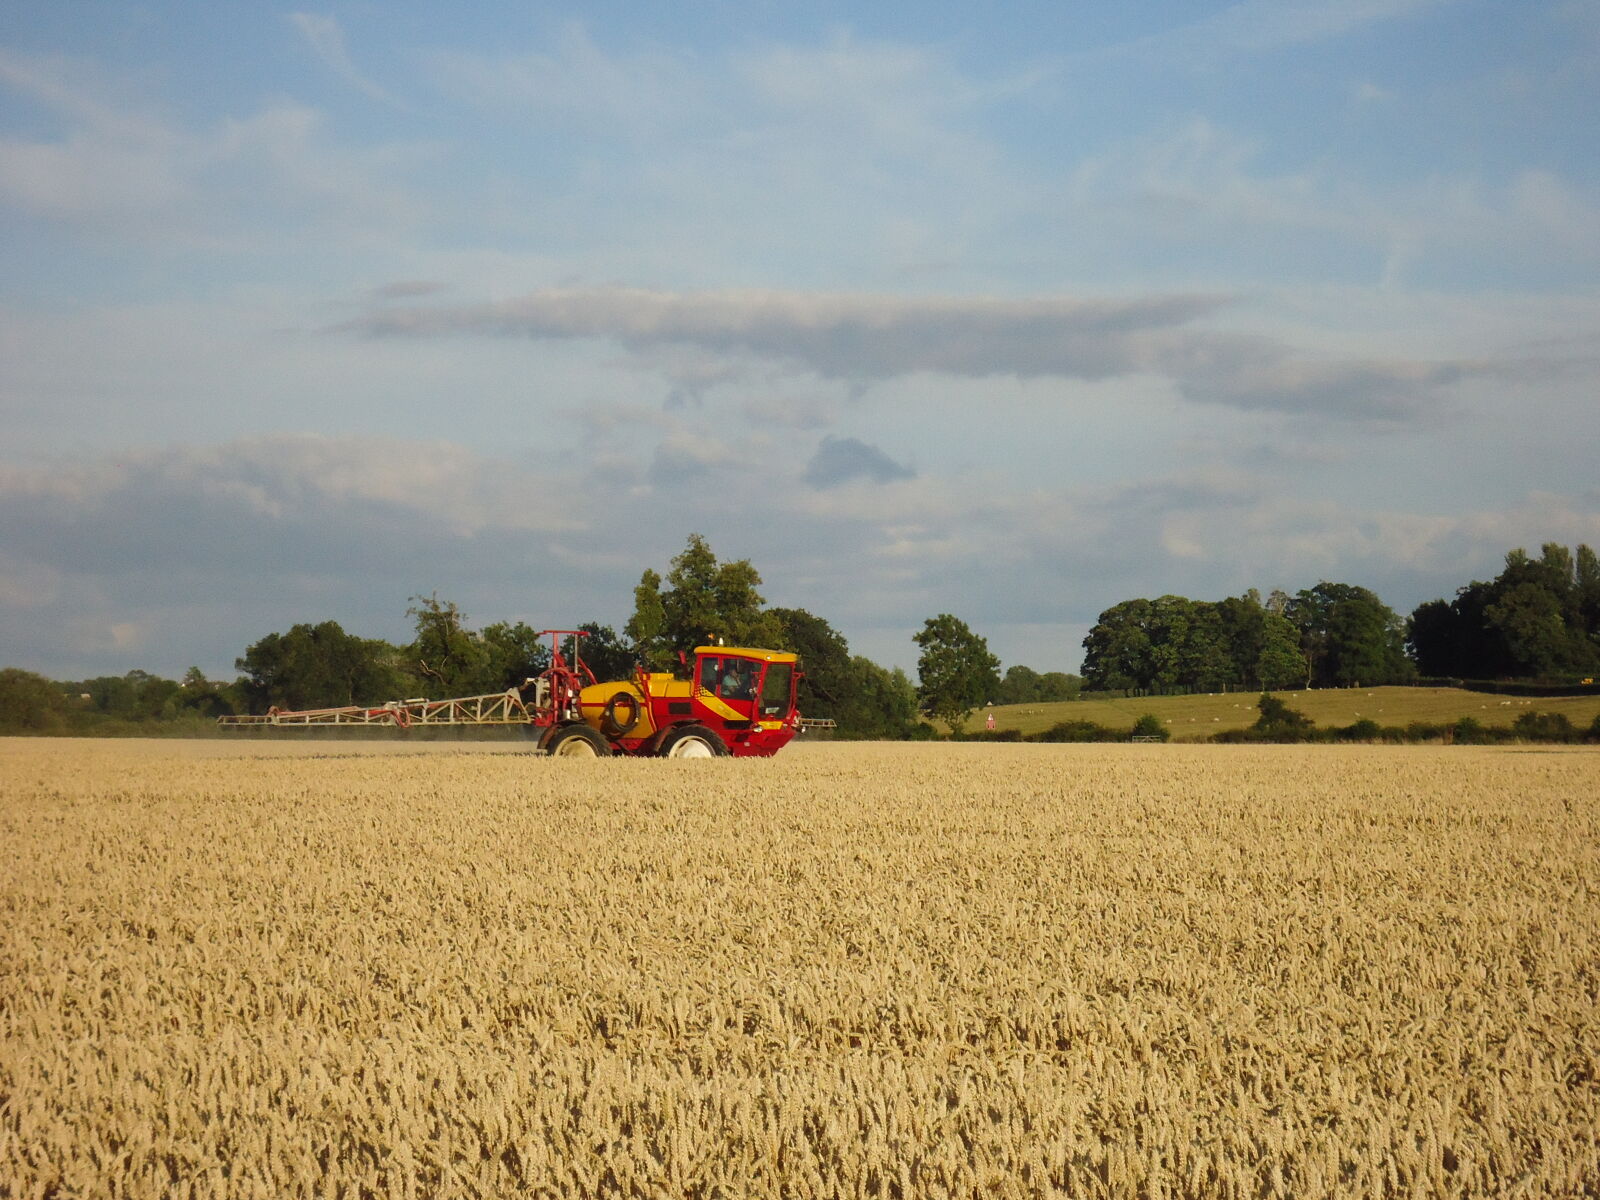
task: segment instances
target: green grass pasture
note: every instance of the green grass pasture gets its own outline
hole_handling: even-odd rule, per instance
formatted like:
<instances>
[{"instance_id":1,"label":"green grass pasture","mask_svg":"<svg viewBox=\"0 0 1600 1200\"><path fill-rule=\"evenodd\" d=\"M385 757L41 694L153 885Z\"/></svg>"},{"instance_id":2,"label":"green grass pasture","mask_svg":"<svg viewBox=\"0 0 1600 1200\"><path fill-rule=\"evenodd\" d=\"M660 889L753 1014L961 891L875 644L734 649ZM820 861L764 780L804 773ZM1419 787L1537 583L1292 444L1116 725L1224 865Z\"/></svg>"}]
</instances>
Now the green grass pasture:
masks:
<instances>
[{"instance_id":1,"label":"green grass pasture","mask_svg":"<svg viewBox=\"0 0 1600 1200\"><path fill-rule=\"evenodd\" d=\"M1587 696L1525 698L1447 688L1379 687L1285 691L1274 693L1323 727L1344 726L1366 717L1386 726L1404 726L1415 721L1446 723L1470 715L1486 725L1509 725L1523 712L1564 713L1578 729L1587 728L1600 712L1600 689ZM1239 692L1181 696L1120 698L999 706L976 713L966 727L971 731L984 729L986 712L994 712L997 729L1018 729L1030 735L1067 720L1086 720L1114 728L1127 728L1143 713L1153 713L1169 723L1175 738L1193 740L1207 737L1216 731L1250 726L1257 719L1257 693Z\"/></svg>"}]
</instances>

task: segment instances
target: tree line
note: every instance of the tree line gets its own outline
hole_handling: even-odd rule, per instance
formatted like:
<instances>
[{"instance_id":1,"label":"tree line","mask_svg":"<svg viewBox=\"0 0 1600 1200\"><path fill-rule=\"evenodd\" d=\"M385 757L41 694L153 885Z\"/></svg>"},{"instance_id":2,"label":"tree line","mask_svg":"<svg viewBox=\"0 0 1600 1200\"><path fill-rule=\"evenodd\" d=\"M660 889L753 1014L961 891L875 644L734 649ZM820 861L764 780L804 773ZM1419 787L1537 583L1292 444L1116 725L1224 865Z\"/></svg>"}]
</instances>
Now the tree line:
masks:
<instances>
[{"instance_id":1,"label":"tree line","mask_svg":"<svg viewBox=\"0 0 1600 1200\"><path fill-rule=\"evenodd\" d=\"M1474 581L1457 590L1454 600L1437 599L1418 606L1408 623L1406 636L1418 670L1423 676L1474 679L1526 678L1555 680L1600 675L1600 560L1588 545L1578 545L1575 554L1558 543L1545 543L1537 559L1518 549L1507 554L1504 569L1493 581Z\"/></svg>"},{"instance_id":2,"label":"tree line","mask_svg":"<svg viewBox=\"0 0 1600 1200\"><path fill-rule=\"evenodd\" d=\"M301 623L250 643L234 665L240 674L230 682L210 681L195 667L178 682L140 672L77 682L56 682L12 667L0 672L0 729L40 732L114 732L156 723L211 722L217 715L383 703L387 699L487 694L517 687L549 666L549 649L526 622L496 622L474 629L458 605L435 594L411 599L412 640L403 644L349 633L337 622ZM928 621L941 632L924 649L925 667L920 685L899 668L886 668L857 653L827 620L803 609L765 606L759 571L746 559L719 561L706 540L696 533L663 574L647 568L634 591L634 610L621 632L598 622L582 623L581 655L599 680L628 678L641 666L648 670L680 670L695 646L717 643L782 648L798 652L803 666L799 706L807 716L833 718L844 736L871 738L931 736L924 715L955 716L990 700L1064 698L1075 689L1077 678L1014 665L1002 679L984 641L951 616ZM933 665L947 660L960 663L954 675ZM976 646L981 652L975 667L961 658Z\"/></svg>"},{"instance_id":3,"label":"tree line","mask_svg":"<svg viewBox=\"0 0 1600 1200\"><path fill-rule=\"evenodd\" d=\"M1174 595L1125 601L1103 612L1085 639L1084 678L1091 689L1128 691L1219 690L1243 687L1260 690L1290 687L1371 685L1398 681L1408 673L1403 622L1370 589L1325 581L1291 596L1276 590L1264 602L1256 589L1217 602L1192 600Z\"/></svg>"},{"instance_id":4,"label":"tree line","mask_svg":"<svg viewBox=\"0 0 1600 1200\"><path fill-rule=\"evenodd\" d=\"M1474 581L1458 588L1455 599L1427 601L1403 619L1364 586L1325 581L1292 595L1276 590L1263 601L1258 590L1212 603L1174 595L1124 601L1102 612L1084 642L1084 686L1095 690L1160 691L1366 686L1412 682L1420 678L1480 681L1520 679L1573 684L1600 672L1600 562L1586 544L1573 551L1549 542L1535 559L1520 548L1507 553L1505 569L1491 582Z\"/></svg>"},{"instance_id":5,"label":"tree line","mask_svg":"<svg viewBox=\"0 0 1600 1200\"><path fill-rule=\"evenodd\" d=\"M794 650L802 659L801 711L834 719L850 737L933 736L927 717L959 730L978 707L1072 699L1083 690L1158 691L1370 686L1429 678L1578 680L1600 673L1600 564L1591 548L1545 544L1538 559L1513 549L1495 580L1465 584L1452 600L1428 601L1403 620L1366 587L1326 581L1291 595L1278 590L1204 602L1174 595L1123 601L1102 612L1086 638L1082 676L1013 664L1002 673L984 638L950 613L929 618L913 639L919 650L916 679L851 652L848 642L827 620L801 608L766 607L760 574L748 559L719 561L704 537L695 533L663 573L646 568L634 590L634 608L622 631L597 622L583 622L583 656L600 679L626 679L635 669L672 670L698 645L720 641ZM525 622L496 622L475 630L457 605L434 594L411 599L412 640L403 644L356 636L330 620L269 634L244 649L233 682L210 681L195 667L177 682L136 670L124 676L57 683L15 668L0 669L0 730L92 732L131 724L212 720L222 714L380 703L389 699L482 694L516 687L548 666L548 649Z\"/></svg>"}]
</instances>

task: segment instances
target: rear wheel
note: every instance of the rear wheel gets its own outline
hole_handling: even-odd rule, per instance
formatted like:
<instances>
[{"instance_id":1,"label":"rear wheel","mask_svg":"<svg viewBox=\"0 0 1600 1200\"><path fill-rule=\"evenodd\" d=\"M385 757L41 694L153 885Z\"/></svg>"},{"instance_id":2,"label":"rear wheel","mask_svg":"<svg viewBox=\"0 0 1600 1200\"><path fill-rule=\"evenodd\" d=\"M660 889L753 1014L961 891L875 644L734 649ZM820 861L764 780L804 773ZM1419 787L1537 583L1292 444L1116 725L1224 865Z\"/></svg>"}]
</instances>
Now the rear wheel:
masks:
<instances>
[{"instance_id":1,"label":"rear wheel","mask_svg":"<svg viewBox=\"0 0 1600 1200\"><path fill-rule=\"evenodd\" d=\"M546 745L546 753L551 756L580 757L610 757L613 752L609 743L598 733L587 724L573 724L561 728L552 734Z\"/></svg>"},{"instance_id":2,"label":"rear wheel","mask_svg":"<svg viewBox=\"0 0 1600 1200\"><path fill-rule=\"evenodd\" d=\"M672 758L706 758L727 756L729 752L725 744L712 730L700 725L686 725L673 730L663 739L659 752L660 756Z\"/></svg>"}]
</instances>

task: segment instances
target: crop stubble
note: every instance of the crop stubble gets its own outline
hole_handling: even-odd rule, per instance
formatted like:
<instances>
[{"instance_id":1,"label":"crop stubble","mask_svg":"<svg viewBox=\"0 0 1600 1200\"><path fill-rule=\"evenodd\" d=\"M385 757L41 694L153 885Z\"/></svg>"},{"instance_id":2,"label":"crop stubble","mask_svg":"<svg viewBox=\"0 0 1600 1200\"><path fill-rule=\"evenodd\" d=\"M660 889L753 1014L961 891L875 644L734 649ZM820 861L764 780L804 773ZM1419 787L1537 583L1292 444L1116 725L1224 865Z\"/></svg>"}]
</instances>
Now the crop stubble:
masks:
<instances>
[{"instance_id":1,"label":"crop stubble","mask_svg":"<svg viewBox=\"0 0 1600 1200\"><path fill-rule=\"evenodd\" d=\"M0 742L0 1195L370 1195L904 1196L1069 1194L1147 1196L1595 1194L1600 1182L1600 754L1430 747L800 746L768 761L549 760L493 749L10 741Z\"/></svg>"}]
</instances>

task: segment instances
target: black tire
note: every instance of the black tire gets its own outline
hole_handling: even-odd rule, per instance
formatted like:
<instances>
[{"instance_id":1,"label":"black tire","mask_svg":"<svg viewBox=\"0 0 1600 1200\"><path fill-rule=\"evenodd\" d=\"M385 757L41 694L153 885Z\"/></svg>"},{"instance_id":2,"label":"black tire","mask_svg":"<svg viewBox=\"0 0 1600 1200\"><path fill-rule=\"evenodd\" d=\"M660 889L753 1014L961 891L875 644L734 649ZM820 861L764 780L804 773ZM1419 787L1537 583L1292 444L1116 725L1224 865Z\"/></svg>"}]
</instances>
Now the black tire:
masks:
<instances>
[{"instance_id":1,"label":"black tire","mask_svg":"<svg viewBox=\"0 0 1600 1200\"><path fill-rule=\"evenodd\" d=\"M601 719L602 727L610 737L625 737L635 729L642 718L643 706L639 698L629 691L620 691L613 694L604 707ZM629 714L625 720L619 720L617 712L620 703L625 703Z\"/></svg>"},{"instance_id":2,"label":"black tire","mask_svg":"<svg viewBox=\"0 0 1600 1200\"><path fill-rule=\"evenodd\" d=\"M561 727L551 734L545 745L545 753L550 756L585 757L610 757L613 753L612 747L601 735L588 725L579 723Z\"/></svg>"},{"instance_id":3,"label":"black tire","mask_svg":"<svg viewBox=\"0 0 1600 1200\"><path fill-rule=\"evenodd\" d=\"M691 724L674 728L663 739L657 752L660 757L685 758L723 757L729 755L729 750L720 737L710 729L701 725Z\"/></svg>"}]
</instances>

